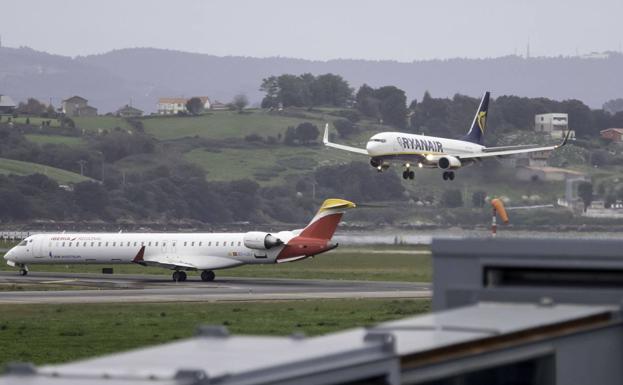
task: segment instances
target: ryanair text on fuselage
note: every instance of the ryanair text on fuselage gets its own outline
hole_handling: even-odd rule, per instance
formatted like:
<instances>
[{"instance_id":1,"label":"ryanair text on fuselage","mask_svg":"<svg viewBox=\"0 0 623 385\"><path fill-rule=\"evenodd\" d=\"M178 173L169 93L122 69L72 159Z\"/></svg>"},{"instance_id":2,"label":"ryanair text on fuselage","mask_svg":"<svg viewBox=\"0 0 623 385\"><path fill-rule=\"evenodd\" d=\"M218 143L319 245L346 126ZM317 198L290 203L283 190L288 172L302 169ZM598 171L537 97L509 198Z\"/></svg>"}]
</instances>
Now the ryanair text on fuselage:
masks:
<instances>
[{"instance_id":1,"label":"ryanair text on fuselage","mask_svg":"<svg viewBox=\"0 0 623 385\"><path fill-rule=\"evenodd\" d=\"M443 146L441 142L437 141L419 139L413 138L401 137L397 137L397 141L399 145L402 149L409 150L418 150L422 151L431 152L443 153Z\"/></svg>"}]
</instances>

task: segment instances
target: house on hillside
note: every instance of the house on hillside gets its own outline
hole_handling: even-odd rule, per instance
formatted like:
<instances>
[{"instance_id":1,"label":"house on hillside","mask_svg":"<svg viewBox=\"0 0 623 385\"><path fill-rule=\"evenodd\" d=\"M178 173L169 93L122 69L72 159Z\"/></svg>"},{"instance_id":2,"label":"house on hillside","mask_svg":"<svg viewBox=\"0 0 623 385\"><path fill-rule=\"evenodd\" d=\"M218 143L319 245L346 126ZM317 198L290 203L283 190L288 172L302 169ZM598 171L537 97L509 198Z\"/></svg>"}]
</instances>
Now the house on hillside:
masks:
<instances>
[{"instance_id":1,"label":"house on hillside","mask_svg":"<svg viewBox=\"0 0 623 385\"><path fill-rule=\"evenodd\" d=\"M546 114L539 114L535 115L535 131L547 134L553 138L558 138L562 139L567 133L569 129L568 118L568 113L548 113ZM572 132L571 131L570 138L574 138L576 133Z\"/></svg>"},{"instance_id":2,"label":"house on hillside","mask_svg":"<svg viewBox=\"0 0 623 385\"><path fill-rule=\"evenodd\" d=\"M11 114L15 111L16 105L13 100L9 96L0 94L0 114Z\"/></svg>"},{"instance_id":3,"label":"house on hillside","mask_svg":"<svg viewBox=\"0 0 623 385\"><path fill-rule=\"evenodd\" d=\"M69 117L80 117L97 116L97 108L88 105L88 100L79 96L73 96L69 98L62 101L61 105L61 109L62 113Z\"/></svg>"},{"instance_id":4,"label":"house on hillside","mask_svg":"<svg viewBox=\"0 0 623 385\"><path fill-rule=\"evenodd\" d=\"M208 96L197 96L202 102L204 110L208 110L211 109L211 102Z\"/></svg>"},{"instance_id":5,"label":"house on hillside","mask_svg":"<svg viewBox=\"0 0 623 385\"><path fill-rule=\"evenodd\" d=\"M176 114L179 112L187 112L186 103L192 98L198 98L201 100L204 110L208 110L212 108L212 104L208 96L195 96L190 98L160 98L158 101L157 108L158 114L163 115L169 115Z\"/></svg>"},{"instance_id":6,"label":"house on hillside","mask_svg":"<svg viewBox=\"0 0 623 385\"><path fill-rule=\"evenodd\" d=\"M122 107L116 111L116 115L120 117L128 118L129 117L139 117L143 115L143 111L137 108L133 107L129 105L124 105L126 106Z\"/></svg>"},{"instance_id":7,"label":"house on hillside","mask_svg":"<svg viewBox=\"0 0 623 385\"><path fill-rule=\"evenodd\" d=\"M180 112L187 112L186 106L187 98L159 98L157 106L157 113L160 115L174 115Z\"/></svg>"},{"instance_id":8,"label":"house on hillside","mask_svg":"<svg viewBox=\"0 0 623 385\"><path fill-rule=\"evenodd\" d=\"M617 143L621 143L622 142L623 132L623 128L606 128L608 129L601 130L600 133L600 137L604 139L610 140L613 142Z\"/></svg>"}]
</instances>

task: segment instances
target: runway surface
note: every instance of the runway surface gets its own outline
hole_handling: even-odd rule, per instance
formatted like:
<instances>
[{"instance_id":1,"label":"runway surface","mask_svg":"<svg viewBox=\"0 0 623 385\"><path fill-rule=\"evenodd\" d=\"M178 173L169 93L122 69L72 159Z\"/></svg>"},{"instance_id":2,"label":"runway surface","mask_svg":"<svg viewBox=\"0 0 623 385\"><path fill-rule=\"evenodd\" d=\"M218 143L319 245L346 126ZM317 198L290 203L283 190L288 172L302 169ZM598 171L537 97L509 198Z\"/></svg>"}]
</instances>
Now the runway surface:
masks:
<instances>
[{"instance_id":1,"label":"runway surface","mask_svg":"<svg viewBox=\"0 0 623 385\"><path fill-rule=\"evenodd\" d=\"M431 298L430 284L424 283L322 280L247 278L219 278L212 282L203 282L196 279L175 283L167 275L80 274L30 272L28 276L22 277L13 272L0 272L0 285L13 284L38 285L49 290L17 291L0 291L0 304L34 304L138 302L185 302L202 301L207 302L230 301L292 300L315 299L371 298ZM74 290L77 286L85 288Z\"/></svg>"}]
</instances>

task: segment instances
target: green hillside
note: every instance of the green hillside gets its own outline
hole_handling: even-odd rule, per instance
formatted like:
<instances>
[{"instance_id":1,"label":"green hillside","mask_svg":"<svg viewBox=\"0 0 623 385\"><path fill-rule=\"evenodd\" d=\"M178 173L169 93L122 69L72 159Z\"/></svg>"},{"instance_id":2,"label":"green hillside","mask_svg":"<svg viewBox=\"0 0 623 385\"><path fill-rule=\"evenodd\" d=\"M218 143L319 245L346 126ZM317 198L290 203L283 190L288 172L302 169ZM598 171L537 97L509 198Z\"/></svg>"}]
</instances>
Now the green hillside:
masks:
<instances>
[{"instance_id":1,"label":"green hillside","mask_svg":"<svg viewBox=\"0 0 623 385\"><path fill-rule=\"evenodd\" d=\"M306 121L311 121L318 126L324 125L323 113L297 113L296 117L277 114L258 110L254 110L242 114L232 111L217 111L195 117L162 117L142 119L146 131L161 140L168 140L186 137L193 137L197 136L211 139L240 138L253 133L264 136L277 136L284 133L288 126L295 126Z\"/></svg>"},{"instance_id":2,"label":"green hillside","mask_svg":"<svg viewBox=\"0 0 623 385\"><path fill-rule=\"evenodd\" d=\"M83 138L71 136L52 135L44 134L28 134L24 136L30 141L39 144L63 144L71 146L81 146L85 144Z\"/></svg>"},{"instance_id":3,"label":"green hillside","mask_svg":"<svg viewBox=\"0 0 623 385\"><path fill-rule=\"evenodd\" d=\"M52 167L34 163L15 160L10 159L0 158L0 174L28 175L36 173L40 173L45 175L61 184L74 183L78 183L84 181L91 179L72 172Z\"/></svg>"}]
</instances>

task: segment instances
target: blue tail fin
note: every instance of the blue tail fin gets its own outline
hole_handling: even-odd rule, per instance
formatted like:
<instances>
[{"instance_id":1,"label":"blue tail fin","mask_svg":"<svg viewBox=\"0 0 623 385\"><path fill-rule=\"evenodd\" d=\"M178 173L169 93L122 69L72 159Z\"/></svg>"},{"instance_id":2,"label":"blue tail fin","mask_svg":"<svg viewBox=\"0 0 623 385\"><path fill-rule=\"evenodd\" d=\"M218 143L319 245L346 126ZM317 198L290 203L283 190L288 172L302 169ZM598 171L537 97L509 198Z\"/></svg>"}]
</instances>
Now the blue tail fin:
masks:
<instances>
[{"instance_id":1,"label":"blue tail fin","mask_svg":"<svg viewBox=\"0 0 623 385\"><path fill-rule=\"evenodd\" d=\"M462 139L462 140L470 142L477 144L483 145L484 133L486 128L486 124L490 94L488 90L483 96L478 109L471 126L469 131L467 133Z\"/></svg>"}]
</instances>

